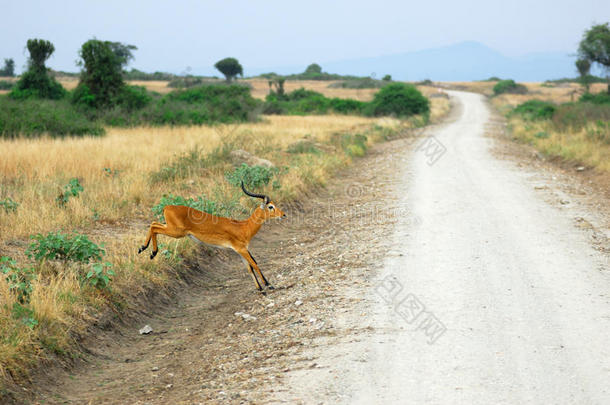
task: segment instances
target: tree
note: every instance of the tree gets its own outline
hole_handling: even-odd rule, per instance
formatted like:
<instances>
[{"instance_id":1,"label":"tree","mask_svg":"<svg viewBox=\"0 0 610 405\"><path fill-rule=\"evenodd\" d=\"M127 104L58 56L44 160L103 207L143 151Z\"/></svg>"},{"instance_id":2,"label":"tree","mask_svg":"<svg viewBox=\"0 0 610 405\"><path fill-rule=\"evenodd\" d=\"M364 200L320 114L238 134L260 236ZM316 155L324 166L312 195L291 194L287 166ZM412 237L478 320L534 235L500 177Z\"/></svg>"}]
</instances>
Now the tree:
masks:
<instances>
[{"instance_id":1,"label":"tree","mask_svg":"<svg viewBox=\"0 0 610 405\"><path fill-rule=\"evenodd\" d=\"M580 81L582 85L585 89L586 94L589 92L590 78L589 74L591 66L591 62L586 59L578 59L575 63L577 69L580 76Z\"/></svg>"},{"instance_id":2,"label":"tree","mask_svg":"<svg viewBox=\"0 0 610 405\"><path fill-rule=\"evenodd\" d=\"M230 57L220 60L213 66L222 73L225 77L227 82L230 83L237 75L241 75L243 78L243 70L242 66L237 59Z\"/></svg>"},{"instance_id":3,"label":"tree","mask_svg":"<svg viewBox=\"0 0 610 405\"><path fill-rule=\"evenodd\" d=\"M83 59L78 64L83 67L78 87L75 91L73 101L91 106L108 106L115 103L125 87L123 76L123 69L133 57L132 51L138 49L134 46L120 43L93 39L86 42L82 45L79 55Z\"/></svg>"},{"instance_id":4,"label":"tree","mask_svg":"<svg viewBox=\"0 0 610 405\"><path fill-rule=\"evenodd\" d=\"M304 73L307 74L320 74L322 73L322 69L320 65L316 63L311 63L306 69Z\"/></svg>"},{"instance_id":5,"label":"tree","mask_svg":"<svg viewBox=\"0 0 610 405\"><path fill-rule=\"evenodd\" d=\"M11 58L7 58L9 59L4 59L4 66L0 71L0 76L3 76L12 77L16 74L14 72L15 64L14 60Z\"/></svg>"},{"instance_id":6,"label":"tree","mask_svg":"<svg viewBox=\"0 0 610 405\"><path fill-rule=\"evenodd\" d=\"M52 55L55 49L52 43L46 40L40 39L29 39L27 42L27 48L30 54L28 61L28 70L24 73L11 93L11 97L16 98L20 98L35 97L57 99L63 97L66 93L65 89L56 80L49 76L47 68L45 65L46 60Z\"/></svg>"},{"instance_id":7,"label":"tree","mask_svg":"<svg viewBox=\"0 0 610 405\"><path fill-rule=\"evenodd\" d=\"M386 76L383 76L382 80L385 81L390 82L388 81L392 81L392 76L388 74L384 75Z\"/></svg>"},{"instance_id":8,"label":"tree","mask_svg":"<svg viewBox=\"0 0 610 405\"><path fill-rule=\"evenodd\" d=\"M284 86L286 79L285 77L281 76L276 76L272 78L268 81L268 82L270 89L270 94L275 94L279 99L283 99L285 95L285 91ZM274 92L273 87L277 88Z\"/></svg>"},{"instance_id":9,"label":"tree","mask_svg":"<svg viewBox=\"0 0 610 405\"><path fill-rule=\"evenodd\" d=\"M608 83L607 91L610 95L610 28L608 23L595 25L588 30L586 30L579 45L578 52L579 58L587 60L593 63L599 64L606 72Z\"/></svg>"}]
</instances>

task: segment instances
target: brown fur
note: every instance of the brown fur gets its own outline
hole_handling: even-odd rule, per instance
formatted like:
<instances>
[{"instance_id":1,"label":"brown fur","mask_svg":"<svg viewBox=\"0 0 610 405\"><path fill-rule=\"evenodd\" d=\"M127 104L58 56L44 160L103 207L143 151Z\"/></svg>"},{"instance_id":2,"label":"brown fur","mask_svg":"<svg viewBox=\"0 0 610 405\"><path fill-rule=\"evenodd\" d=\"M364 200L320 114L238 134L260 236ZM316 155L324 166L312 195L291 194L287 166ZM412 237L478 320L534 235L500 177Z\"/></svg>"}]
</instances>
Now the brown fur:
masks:
<instances>
[{"instance_id":1,"label":"brown fur","mask_svg":"<svg viewBox=\"0 0 610 405\"><path fill-rule=\"evenodd\" d=\"M164 208L165 225L154 221L150 227L145 244L140 248L138 253L144 252L152 239L153 247L151 259L155 257L158 251L157 235L161 234L176 238L180 238L191 235L204 243L220 247L231 248L243 257L248 265L248 269L258 290L263 290L254 272L261 278L265 286L273 288L264 276L248 249L250 241L266 220L286 216L272 201L258 207L247 220L240 221L228 218L215 216L186 206L169 205Z\"/></svg>"}]
</instances>

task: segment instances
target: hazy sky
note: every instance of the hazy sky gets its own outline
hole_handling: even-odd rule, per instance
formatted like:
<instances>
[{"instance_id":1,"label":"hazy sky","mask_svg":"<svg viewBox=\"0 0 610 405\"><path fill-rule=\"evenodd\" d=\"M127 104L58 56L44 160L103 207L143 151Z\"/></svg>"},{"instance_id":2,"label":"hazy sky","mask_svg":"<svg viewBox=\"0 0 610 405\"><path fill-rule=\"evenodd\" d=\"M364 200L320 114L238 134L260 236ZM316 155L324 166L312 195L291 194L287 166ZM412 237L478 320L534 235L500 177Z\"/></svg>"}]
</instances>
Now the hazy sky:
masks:
<instances>
[{"instance_id":1,"label":"hazy sky","mask_svg":"<svg viewBox=\"0 0 610 405\"><path fill-rule=\"evenodd\" d=\"M225 56L238 57L248 74L248 67L305 66L310 63L406 52L471 40L479 41L509 56L550 51L574 52L584 30L594 24L610 21L610 0L604 0L512 0L494 1L490 0L346 1L161 1L155 0L55 1L1 0L0 58L14 57L19 71L25 63L28 52L24 50L27 39L37 37L47 39L54 43L57 50L47 64L54 69L76 71L75 61L81 44L91 38L124 42L138 46L132 66L147 71L161 70L179 73L189 66L197 70L206 69Z\"/></svg>"}]
</instances>

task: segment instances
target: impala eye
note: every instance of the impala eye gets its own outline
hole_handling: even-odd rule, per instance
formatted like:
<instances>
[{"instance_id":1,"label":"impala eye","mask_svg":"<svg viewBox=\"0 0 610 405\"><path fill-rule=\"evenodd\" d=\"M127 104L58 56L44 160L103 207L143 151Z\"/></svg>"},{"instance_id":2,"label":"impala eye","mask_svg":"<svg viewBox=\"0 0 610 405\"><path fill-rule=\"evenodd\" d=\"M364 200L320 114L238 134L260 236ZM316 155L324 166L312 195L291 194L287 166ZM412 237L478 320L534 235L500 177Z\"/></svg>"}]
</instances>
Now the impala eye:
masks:
<instances>
[{"instance_id":1,"label":"impala eye","mask_svg":"<svg viewBox=\"0 0 610 405\"><path fill-rule=\"evenodd\" d=\"M268 206L269 210L274 210L274 206L270 205Z\"/></svg>"}]
</instances>

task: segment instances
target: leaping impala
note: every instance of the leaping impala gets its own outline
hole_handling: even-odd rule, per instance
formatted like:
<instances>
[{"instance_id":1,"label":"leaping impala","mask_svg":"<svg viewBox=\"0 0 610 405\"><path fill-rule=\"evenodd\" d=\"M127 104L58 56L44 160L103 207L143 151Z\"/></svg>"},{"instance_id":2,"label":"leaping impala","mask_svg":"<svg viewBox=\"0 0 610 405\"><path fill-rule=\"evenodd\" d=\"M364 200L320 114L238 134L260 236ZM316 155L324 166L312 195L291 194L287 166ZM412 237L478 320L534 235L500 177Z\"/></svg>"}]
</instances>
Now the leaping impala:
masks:
<instances>
[{"instance_id":1,"label":"leaping impala","mask_svg":"<svg viewBox=\"0 0 610 405\"><path fill-rule=\"evenodd\" d=\"M261 271L248 249L250 241L259 230L263 223L268 219L287 216L265 195L252 193L246 190L242 181L241 187L244 193L251 197L260 198L264 201L252 214L247 220L240 221L228 218L215 216L186 206L169 205L164 207L163 211L166 224L153 222L150 227L145 244L138 249L138 254L147 249L152 239L153 245L153 250L150 257L152 259L158 254L157 234L161 234L176 238L181 238L187 236L204 243L220 247L231 248L243 257L258 290L262 292L262 288L254 272L255 271L268 289L273 289Z\"/></svg>"}]
</instances>

